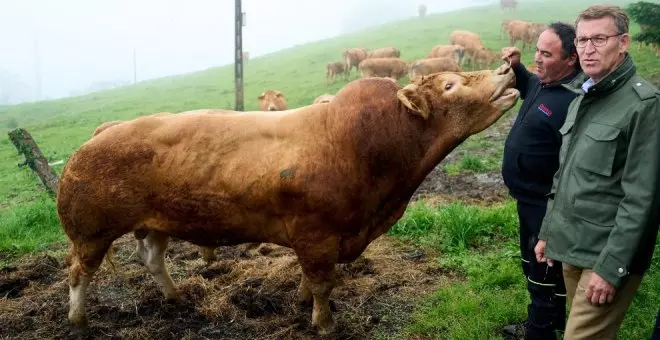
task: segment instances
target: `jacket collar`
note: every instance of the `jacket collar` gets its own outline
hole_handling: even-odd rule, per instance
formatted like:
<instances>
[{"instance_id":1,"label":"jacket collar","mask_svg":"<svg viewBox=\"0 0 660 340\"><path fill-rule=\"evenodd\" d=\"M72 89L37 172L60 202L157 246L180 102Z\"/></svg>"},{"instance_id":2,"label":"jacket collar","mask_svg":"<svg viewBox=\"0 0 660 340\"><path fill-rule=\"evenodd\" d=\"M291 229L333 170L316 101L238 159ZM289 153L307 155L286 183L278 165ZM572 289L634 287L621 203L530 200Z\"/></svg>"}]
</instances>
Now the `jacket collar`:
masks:
<instances>
[{"instance_id":1,"label":"jacket collar","mask_svg":"<svg viewBox=\"0 0 660 340\"><path fill-rule=\"evenodd\" d=\"M550 87L556 87L561 86L565 84L569 84L573 81L574 81L577 76L581 74L580 70L577 69L572 72L563 78L557 81L551 83L545 84L541 83L542 86L547 88Z\"/></svg>"},{"instance_id":2,"label":"jacket collar","mask_svg":"<svg viewBox=\"0 0 660 340\"><path fill-rule=\"evenodd\" d=\"M589 88L588 95L603 96L615 91L636 74L636 68L629 53L627 53L623 61L617 68L602 79L596 84ZM564 86L565 87L573 92L580 94L584 94L584 92L581 88L582 84L590 78L583 73Z\"/></svg>"}]
</instances>

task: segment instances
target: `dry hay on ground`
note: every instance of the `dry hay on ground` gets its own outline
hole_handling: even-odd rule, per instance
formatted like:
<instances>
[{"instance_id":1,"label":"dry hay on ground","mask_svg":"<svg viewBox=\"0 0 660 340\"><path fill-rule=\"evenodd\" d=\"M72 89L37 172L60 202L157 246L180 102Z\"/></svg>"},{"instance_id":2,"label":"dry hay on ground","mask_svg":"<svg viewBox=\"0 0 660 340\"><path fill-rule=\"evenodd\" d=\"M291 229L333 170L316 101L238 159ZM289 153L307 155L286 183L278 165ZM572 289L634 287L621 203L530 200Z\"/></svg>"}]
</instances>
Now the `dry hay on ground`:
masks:
<instances>
[{"instance_id":1,"label":"dry hay on ground","mask_svg":"<svg viewBox=\"0 0 660 340\"><path fill-rule=\"evenodd\" d=\"M45 255L25 257L20 266L1 269L0 277L0 338L63 338L78 337L140 339L195 339L202 338L225 339L307 339L318 338L311 326L311 306L298 306L296 292L301 273L294 254L290 249L267 244L246 252L245 247L222 247L217 250L219 260L208 266L201 260L197 247L182 241L171 241L166 262L182 296L180 303L166 302L151 276L132 253L136 242L127 236L115 242L117 273L105 266L99 271L89 289L87 307L90 324L88 333L72 333L66 319L68 308L68 288L65 268L61 260ZM416 299L433 291L452 279L433 262L434 254L428 254L384 235L371 244L361 258L350 264L337 266L340 280L331 297L339 327L331 339L358 339L373 338L377 332L389 333L406 323Z\"/></svg>"}]
</instances>

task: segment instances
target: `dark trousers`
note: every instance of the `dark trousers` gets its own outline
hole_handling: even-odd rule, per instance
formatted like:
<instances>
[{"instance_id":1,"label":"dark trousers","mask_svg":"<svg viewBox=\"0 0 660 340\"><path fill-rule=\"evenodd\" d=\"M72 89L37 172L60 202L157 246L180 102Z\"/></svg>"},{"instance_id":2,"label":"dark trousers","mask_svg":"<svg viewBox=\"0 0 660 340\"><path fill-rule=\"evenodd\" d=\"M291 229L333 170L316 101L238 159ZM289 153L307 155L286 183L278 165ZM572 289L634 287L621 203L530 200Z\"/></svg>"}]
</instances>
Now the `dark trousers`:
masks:
<instances>
[{"instance_id":1,"label":"dark trousers","mask_svg":"<svg viewBox=\"0 0 660 340\"><path fill-rule=\"evenodd\" d=\"M654 332L653 332L651 340L660 340L660 311L659 311L656 317L656 320Z\"/></svg>"},{"instance_id":2,"label":"dark trousers","mask_svg":"<svg viewBox=\"0 0 660 340\"><path fill-rule=\"evenodd\" d=\"M556 339L556 330L564 331L565 326L566 302L566 289L564 283L561 262L555 261L553 267L549 267L544 263L538 263L535 256L534 249L538 240L538 236L545 212L545 206L530 204L519 201L517 206L520 225L520 241L521 259L523 272L527 279L527 287L532 301L528 306L528 318L525 324L525 339Z\"/></svg>"}]
</instances>

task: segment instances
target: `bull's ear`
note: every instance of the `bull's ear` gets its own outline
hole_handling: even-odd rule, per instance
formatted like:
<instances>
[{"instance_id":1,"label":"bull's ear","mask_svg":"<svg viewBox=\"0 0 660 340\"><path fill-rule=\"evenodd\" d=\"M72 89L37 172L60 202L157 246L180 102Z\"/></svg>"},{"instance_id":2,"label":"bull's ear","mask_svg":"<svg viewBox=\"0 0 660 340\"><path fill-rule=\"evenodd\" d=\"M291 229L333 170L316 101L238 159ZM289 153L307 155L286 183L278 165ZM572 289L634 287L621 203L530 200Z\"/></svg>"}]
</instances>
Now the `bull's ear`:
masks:
<instances>
[{"instance_id":1,"label":"bull's ear","mask_svg":"<svg viewBox=\"0 0 660 340\"><path fill-rule=\"evenodd\" d=\"M397 97L402 103L405 106L425 119L428 119L430 112L426 100L423 96L419 90L419 87L415 84L410 84L397 91Z\"/></svg>"},{"instance_id":2,"label":"bull's ear","mask_svg":"<svg viewBox=\"0 0 660 340\"><path fill-rule=\"evenodd\" d=\"M277 91L275 91L276 98L277 97L281 97L279 98L283 97L283 94L281 92Z\"/></svg>"},{"instance_id":3,"label":"bull's ear","mask_svg":"<svg viewBox=\"0 0 660 340\"><path fill-rule=\"evenodd\" d=\"M257 99L261 100L265 98L265 92L263 93L257 97L259 98Z\"/></svg>"}]
</instances>

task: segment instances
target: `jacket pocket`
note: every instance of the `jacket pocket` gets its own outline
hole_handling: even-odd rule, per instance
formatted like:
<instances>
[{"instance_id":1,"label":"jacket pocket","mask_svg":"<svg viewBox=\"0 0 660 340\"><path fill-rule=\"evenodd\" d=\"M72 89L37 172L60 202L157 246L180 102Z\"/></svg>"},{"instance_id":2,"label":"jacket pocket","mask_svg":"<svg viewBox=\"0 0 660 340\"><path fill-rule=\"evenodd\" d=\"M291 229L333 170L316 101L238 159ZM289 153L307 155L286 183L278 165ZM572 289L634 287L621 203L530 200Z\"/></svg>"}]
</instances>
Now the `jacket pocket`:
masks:
<instances>
[{"instance_id":1,"label":"jacket pocket","mask_svg":"<svg viewBox=\"0 0 660 340\"><path fill-rule=\"evenodd\" d=\"M587 171L604 176L611 176L617 148L617 138L621 132L620 129L612 126L592 123L585 130L585 138L580 146L579 156L577 159L576 166Z\"/></svg>"},{"instance_id":2,"label":"jacket pocket","mask_svg":"<svg viewBox=\"0 0 660 340\"><path fill-rule=\"evenodd\" d=\"M581 249L591 253L599 253L606 245L613 227L617 207L612 205L605 205L600 202L576 199L574 206L574 215L576 219L575 223L577 224L580 231L576 234L577 242Z\"/></svg>"},{"instance_id":3,"label":"jacket pocket","mask_svg":"<svg viewBox=\"0 0 660 340\"><path fill-rule=\"evenodd\" d=\"M576 198L574 204L574 215L578 218L597 225L605 227L613 227L618 207L617 205L608 204L601 201L588 200Z\"/></svg>"}]
</instances>

